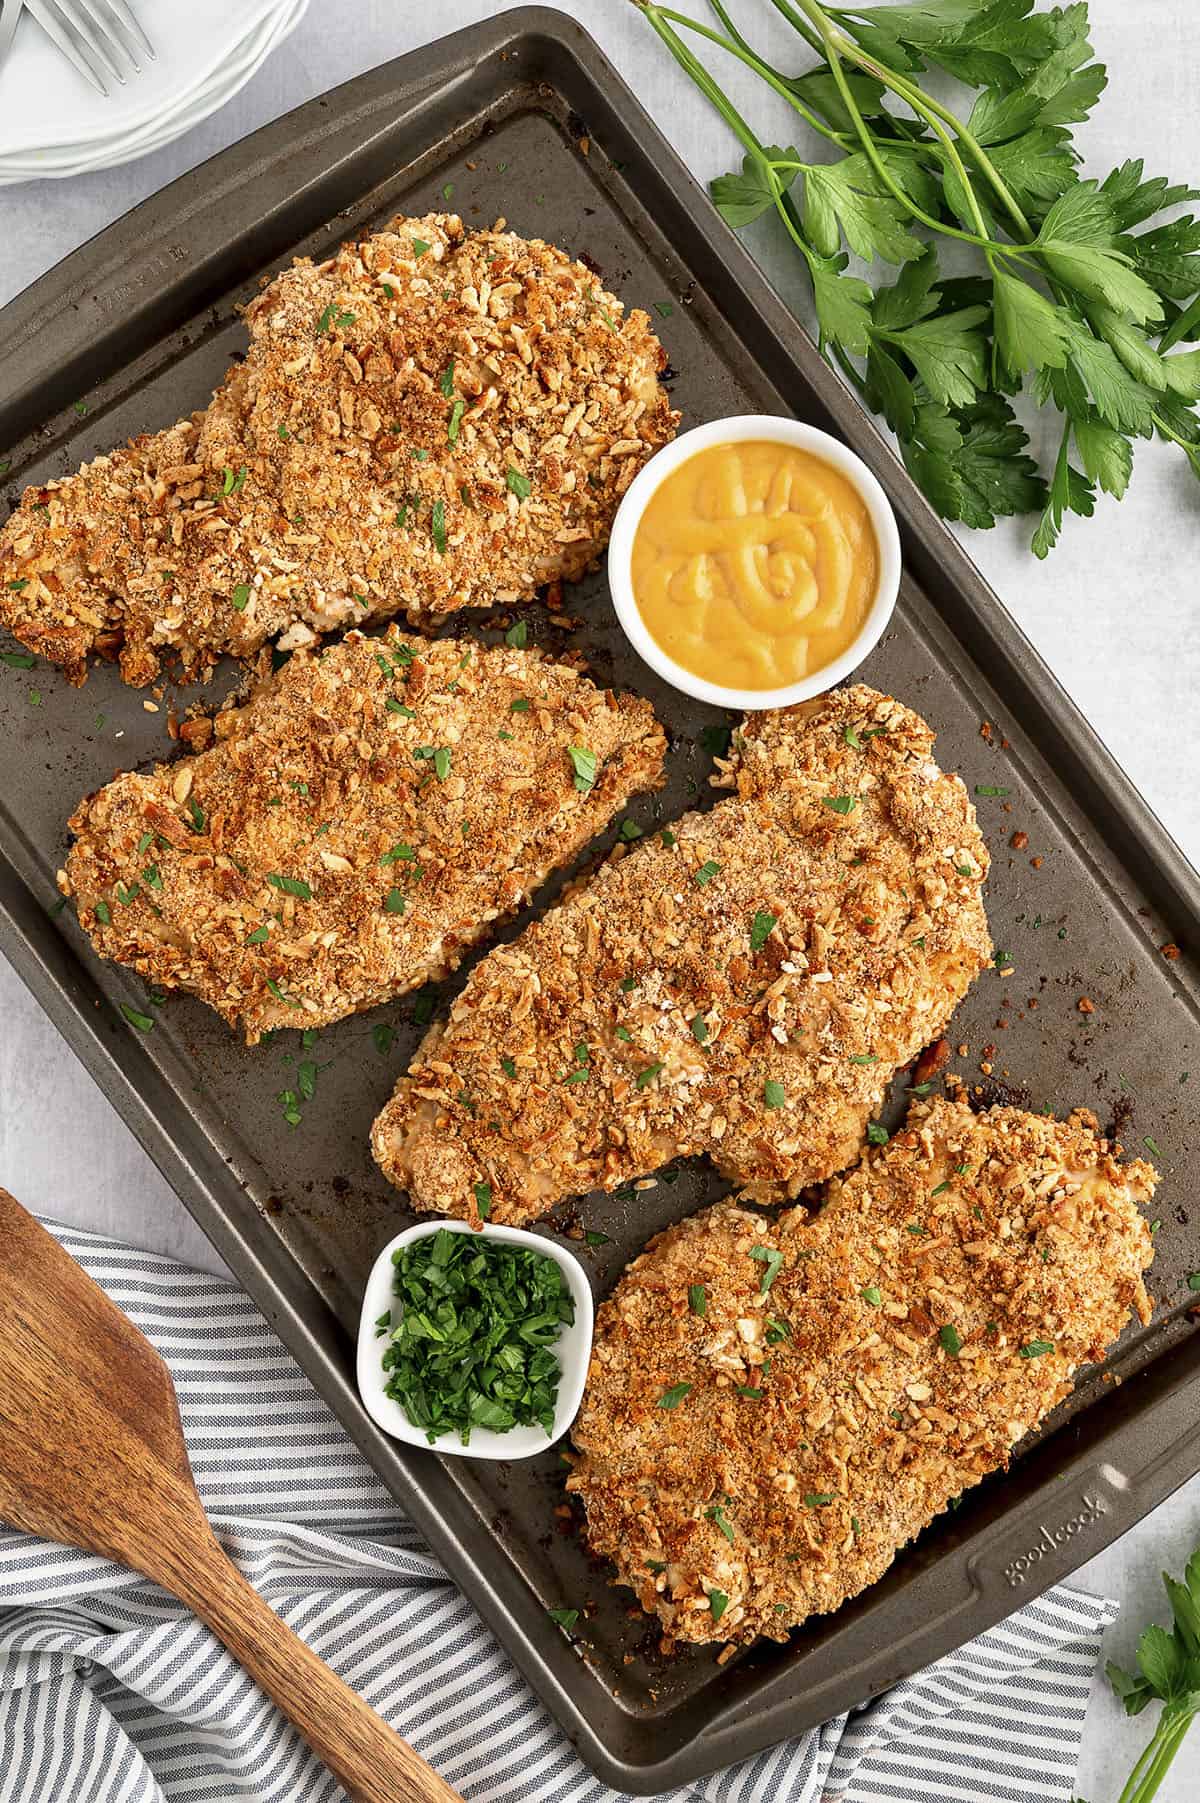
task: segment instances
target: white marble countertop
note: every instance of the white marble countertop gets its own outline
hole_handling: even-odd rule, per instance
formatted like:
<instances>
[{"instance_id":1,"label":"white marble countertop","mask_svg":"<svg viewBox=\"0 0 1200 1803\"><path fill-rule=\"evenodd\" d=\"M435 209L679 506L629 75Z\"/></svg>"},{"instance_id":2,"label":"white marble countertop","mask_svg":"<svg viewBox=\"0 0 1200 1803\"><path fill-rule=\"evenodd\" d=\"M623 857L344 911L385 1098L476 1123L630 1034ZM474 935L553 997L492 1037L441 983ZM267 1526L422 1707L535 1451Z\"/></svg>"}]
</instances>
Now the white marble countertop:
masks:
<instances>
[{"instance_id":1,"label":"white marble countertop","mask_svg":"<svg viewBox=\"0 0 1200 1803\"><path fill-rule=\"evenodd\" d=\"M1021 527L963 534L968 549L1022 626L1194 862L1200 862L1200 790L1190 729L1200 688L1200 624L1194 563L1200 532L1200 490L1182 458L1159 445L1138 445L1132 490L1121 505L1103 499L1092 522L1069 520L1059 550L1043 565L1029 555ZM0 964L0 1177L27 1205L216 1270L220 1266L210 1246L7 965ZM316 0L294 34L230 105L177 142L134 164L81 178L0 189L0 305L140 199L264 122L334 84L425 41L433 21L424 9L385 0L345 0L334 8ZM1080 135L1090 173L1102 174L1129 155L1145 156L1148 174L1200 179L1200 127L1194 97L1196 25L1192 0L1091 0L1094 45L1112 71L1112 86ZM592 0L579 14L699 176L705 179L734 162L728 137L625 0ZM1077 1575L1080 1586L1120 1598L1121 1618L1108 1635L1108 1653L1129 1665L1140 1628L1167 1615L1158 1572L1179 1571L1200 1539L1199 1477ZM1093 1688L1078 1792L1092 1803L1113 1803L1148 1732L1148 1718L1129 1724L1100 1680ZM1197 1746L1188 1746L1159 1795L1162 1803L1195 1803ZM447 32L493 13L488 0L441 0L435 23ZM760 121L769 118L750 82L731 69L727 86ZM764 258L790 295L796 285L768 252ZM738 0L737 15L766 15L760 0Z\"/></svg>"}]
</instances>

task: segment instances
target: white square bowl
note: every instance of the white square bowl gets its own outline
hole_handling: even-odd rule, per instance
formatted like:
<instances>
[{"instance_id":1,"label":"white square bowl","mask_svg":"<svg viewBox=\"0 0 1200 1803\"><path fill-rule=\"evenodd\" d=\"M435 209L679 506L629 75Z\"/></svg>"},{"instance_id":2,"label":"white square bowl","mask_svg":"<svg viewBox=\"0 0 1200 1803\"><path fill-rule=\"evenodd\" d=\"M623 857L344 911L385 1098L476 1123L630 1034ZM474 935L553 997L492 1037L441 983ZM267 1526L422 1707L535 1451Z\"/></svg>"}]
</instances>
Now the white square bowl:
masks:
<instances>
[{"instance_id":1,"label":"white square bowl","mask_svg":"<svg viewBox=\"0 0 1200 1803\"><path fill-rule=\"evenodd\" d=\"M586 1380L592 1343L594 1313L592 1293L585 1268L573 1254L549 1240L522 1230L485 1223L481 1231L484 1238L525 1247L555 1261L569 1284L575 1308L575 1322L565 1326L553 1348L562 1366L552 1433L548 1435L538 1423L502 1431L473 1427L469 1443L464 1446L457 1432L444 1433L431 1442L424 1429L412 1424L399 1402L386 1393L386 1375L382 1361L387 1339L377 1331L376 1322L394 1304L393 1255L397 1249L439 1231L470 1233L480 1231L461 1221L434 1219L406 1229L384 1245L373 1266L365 1289L357 1341L357 1380L362 1401L372 1419L388 1434L412 1446L443 1455L493 1460L527 1459L547 1449L565 1434L578 1411Z\"/></svg>"}]
</instances>

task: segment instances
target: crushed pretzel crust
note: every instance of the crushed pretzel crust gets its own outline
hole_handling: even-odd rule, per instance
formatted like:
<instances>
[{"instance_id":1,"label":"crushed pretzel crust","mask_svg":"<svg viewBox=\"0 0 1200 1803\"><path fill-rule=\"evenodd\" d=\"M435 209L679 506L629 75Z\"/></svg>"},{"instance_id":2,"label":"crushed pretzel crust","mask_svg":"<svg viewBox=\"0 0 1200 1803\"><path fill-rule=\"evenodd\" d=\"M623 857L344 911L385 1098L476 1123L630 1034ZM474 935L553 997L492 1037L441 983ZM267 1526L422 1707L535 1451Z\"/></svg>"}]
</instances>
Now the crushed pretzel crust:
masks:
<instances>
[{"instance_id":1,"label":"crushed pretzel crust","mask_svg":"<svg viewBox=\"0 0 1200 1803\"><path fill-rule=\"evenodd\" d=\"M29 489L0 532L0 620L27 646L82 683L89 654L119 655L124 680L139 686L153 680L168 649L185 674L201 672L222 652L245 657L277 634L288 649L332 630L407 613L411 621L497 600L526 599L551 578L576 578L604 547L619 498L650 455L672 437L678 420L657 377L666 359L643 310L626 310L586 267L552 246L501 230L468 232L456 214L397 220L319 265L300 258L246 307L251 345L203 413L93 460L74 476Z\"/></svg>"},{"instance_id":2,"label":"crushed pretzel crust","mask_svg":"<svg viewBox=\"0 0 1200 1803\"><path fill-rule=\"evenodd\" d=\"M327 651L298 652L241 707L217 715L214 747L143 774L124 773L81 804L69 824L77 837L59 881L100 955L133 967L152 983L197 994L254 1044L268 1028L320 1026L444 975L501 919L517 911L553 868L569 861L635 792L659 783L666 742L647 700L600 691L576 670L527 651L451 639L407 645L396 626L380 638L351 633ZM595 753L595 784L580 788L570 746Z\"/></svg>"},{"instance_id":3,"label":"crushed pretzel crust","mask_svg":"<svg viewBox=\"0 0 1200 1803\"><path fill-rule=\"evenodd\" d=\"M933 764L933 732L911 709L862 685L796 708L747 716L718 782L737 791L707 813L691 813L620 858L475 968L446 1021L432 1027L373 1129L373 1151L385 1174L421 1209L475 1218L475 1184L490 1183L492 1220L515 1222L543 1213L563 1197L636 1179L680 1155L708 1154L735 1180L790 1195L850 1163L893 1073L939 1033L992 951L980 894L989 862L964 785Z\"/></svg>"},{"instance_id":4,"label":"crushed pretzel crust","mask_svg":"<svg viewBox=\"0 0 1200 1803\"><path fill-rule=\"evenodd\" d=\"M1078 1365L1101 1358L1134 1312L1150 1318L1142 1274L1153 1258L1151 1234L1137 1207L1151 1198L1158 1174L1140 1159L1122 1167L1088 1115L1076 1113L1064 1124L1008 1107L981 1114L942 1098L912 1107L904 1130L831 1189L819 1216L794 1208L774 1221L727 1202L699 1213L653 1239L600 1309L587 1390L573 1433L579 1454L566 1486L583 1500L590 1545L663 1623L669 1641L749 1643L758 1634L779 1640L811 1614L830 1611L880 1578L899 1550L965 1489L1008 1462L1010 1449L1068 1393Z\"/></svg>"}]
</instances>

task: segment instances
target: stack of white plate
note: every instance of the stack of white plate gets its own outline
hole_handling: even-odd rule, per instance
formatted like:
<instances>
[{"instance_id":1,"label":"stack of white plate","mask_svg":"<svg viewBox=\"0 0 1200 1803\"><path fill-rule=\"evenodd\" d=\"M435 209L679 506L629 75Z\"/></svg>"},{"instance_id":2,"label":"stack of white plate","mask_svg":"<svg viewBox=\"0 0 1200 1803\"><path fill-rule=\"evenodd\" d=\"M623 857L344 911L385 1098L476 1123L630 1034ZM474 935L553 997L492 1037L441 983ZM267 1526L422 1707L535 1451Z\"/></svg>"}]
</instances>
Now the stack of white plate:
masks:
<instances>
[{"instance_id":1,"label":"stack of white plate","mask_svg":"<svg viewBox=\"0 0 1200 1803\"><path fill-rule=\"evenodd\" d=\"M222 106L249 80L272 49L290 32L305 10L306 0L130 0L157 54L154 60L142 58L141 73L127 72L124 86L107 77L107 99L81 77L28 13L21 16L12 50L0 68L0 186L45 177L63 178L129 161L173 140Z\"/></svg>"}]
</instances>

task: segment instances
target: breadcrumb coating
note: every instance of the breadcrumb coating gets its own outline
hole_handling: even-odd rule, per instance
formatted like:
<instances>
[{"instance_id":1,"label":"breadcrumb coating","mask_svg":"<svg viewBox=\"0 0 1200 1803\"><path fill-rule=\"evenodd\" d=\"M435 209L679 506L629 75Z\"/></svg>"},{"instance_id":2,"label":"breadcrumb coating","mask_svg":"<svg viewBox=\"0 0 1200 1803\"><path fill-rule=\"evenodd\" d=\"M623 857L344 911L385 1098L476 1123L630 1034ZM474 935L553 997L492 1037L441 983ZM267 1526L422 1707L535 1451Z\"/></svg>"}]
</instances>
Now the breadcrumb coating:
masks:
<instances>
[{"instance_id":1,"label":"breadcrumb coating","mask_svg":"<svg viewBox=\"0 0 1200 1803\"><path fill-rule=\"evenodd\" d=\"M609 864L520 935L479 962L444 1022L432 1027L373 1129L373 1150L384 1172L420 1209L476 1218L475 1185L490 1184L492 1220L517 1223L545 1212L566 1195L617 1187L682 1155L707 1154L734 1180L783 1196L850 1164L893 1073L938 1035L992 951L980 894L989 862L964 785L933 763L931 729L904 705L861 684L791 710L748 715L718 781L737 792L707 813L692 813Z\"/></svg>"},{"instance_id":2,"label":"breadcrumb coating","mask_svg":"<svg viewBox=\"0 0 1200 1803\"><path fill-rule=\"evenodd\" d=\"M660 782L665 740L647 700L603 692L576 671L529 651L452 639L408 644L396 626L381 638L352 633L326 651L298 652L241 707L216 716L217 744L198 755L118 777L80 805L69 825L77 837L59 881L101 956L129 965L152 983L197 994L254 1044L268 1028L321 1026L447 974L496 921L516 911L554 868L569 861L634 793ZM595 759L594 782L581 786L570 748L585 748Z\"/></svg>"},{"instance_id":3,"label":"breadcrumb coating","mask_svg":"<svg viewBox=\"0 0 1200 1803\"><path fill-rule=\"evenodd\" d=\"M414 622L472 605L527 598L552 578L576 578L604 547L619 499L647 458L672 437L678 420L657 377L666 359L643 310L628 311L586 267L552 246L498 229L469 233L456 214L399 219L320 264L300 258L246 307L251 345L203 413L93 460L72 477L29 489L0 532L0 620L28 647L82 682L90 654L118 655L126 682L152 682L167 651L184 674L202 672L223 652L245 657L279 634L288 649L332 630L406 614Z\"/></svg>"},{"instance_id":4,"label":"breadcrumb coating","mask_svg":"<svg viewBox=\"0 0 1200 1803\"><path fill-rule=\"evenodd\" d=\"M1101 1358L1134 1312L1150 1318L1142 1274L1153 1258L1151 1234L1137 1207L1150 1201L1158 1175L1141 1159L1123 1166L1083 1111L1062 1124L1009 1107L974 1115L966 1104L940 1099L912 1106L905 1129L830 1188L819 1215L792 1208L775 1221L728 1201L694 1215L653 1239L600 1309L587 1389L573 1435L579 1455L566 1486L584 1502L589 1544L662 1622L668 1643L780 1639L811 1614L830 1611L883 1576L897 1552L964 1490L1007 1463L1011 1449L1069 1393L1078 1366Z\"/></svg>"}]
</instances>

